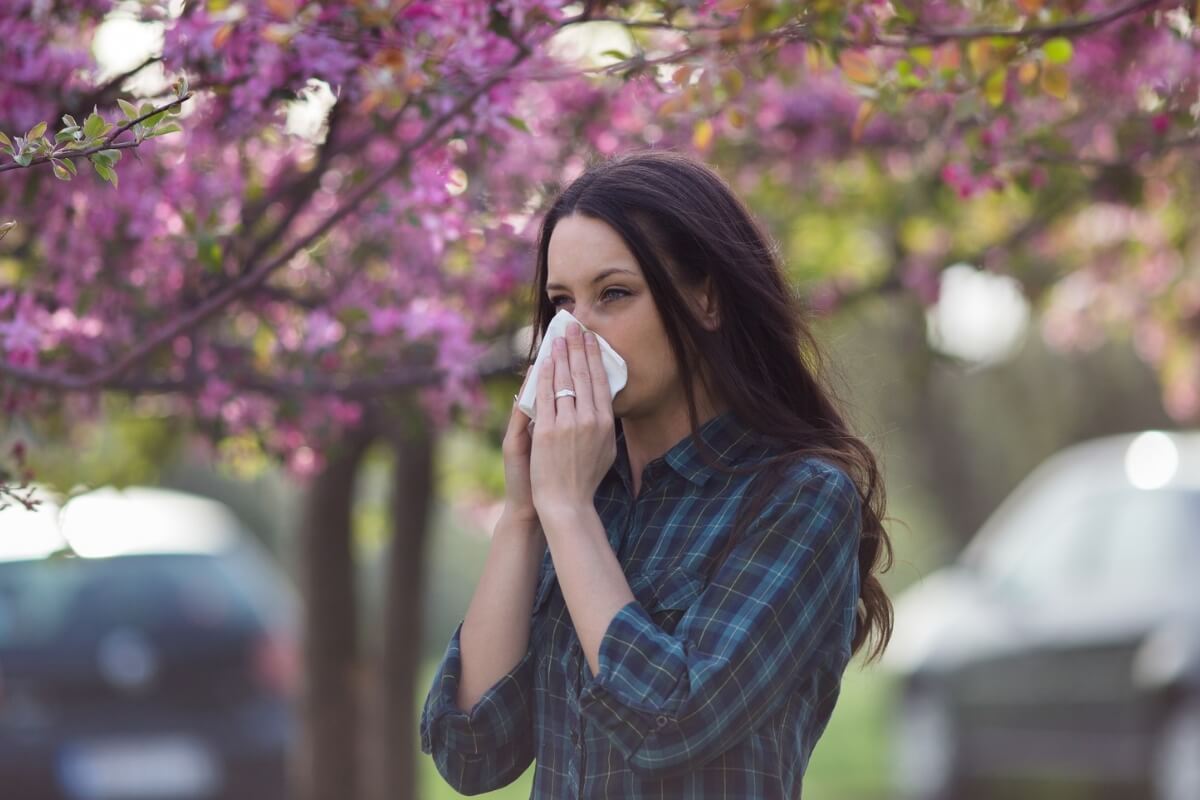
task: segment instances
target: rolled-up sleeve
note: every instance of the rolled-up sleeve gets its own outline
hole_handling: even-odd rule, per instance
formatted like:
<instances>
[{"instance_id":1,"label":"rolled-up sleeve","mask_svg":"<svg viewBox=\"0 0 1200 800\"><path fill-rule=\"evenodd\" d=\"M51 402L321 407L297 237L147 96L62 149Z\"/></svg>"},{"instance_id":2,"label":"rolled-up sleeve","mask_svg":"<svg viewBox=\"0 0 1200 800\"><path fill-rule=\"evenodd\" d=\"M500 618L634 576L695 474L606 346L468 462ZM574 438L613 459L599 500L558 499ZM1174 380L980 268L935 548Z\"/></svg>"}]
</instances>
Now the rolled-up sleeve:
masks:
<instances>
[{"instance_id":1,"label":"rolled-up sleeve","mask_svg":"<svg viewBox=\"0 0 1200 800\"><path fill-rule=\"evenodd\" d=\"M534 673L534 651L532 642L521 660L484 693L468 713L457 707L457 696L461 673L461 621L451 639L425 702L420 723L421 748L424 753L433 755L439 773L459 793L471 796L506 786L522 774L533 759L532 723L532 697Z\"/></svg>"},{"instance_id":2,"label":"rolled-up sleeve","mask_svg":"<svg viewBox=\"0 0 1200 800\"><path fill-rule=\"evenodd\" d=\"M829 630L843 620L857 568L857 550L862 524L860 496L854 483L842 470L825 463L809 459L789 469L789 475L760 514L743 533L712 580L687 609L672 634L663 630L636 600L619 609L601 641L596 676L585 667L586 680L581 695L581 712L604 731L626 759L630 770L645 776L663 777L695 769L732 747L781 706L794 676L816 667Z\"/></svg>"}]
</instances>

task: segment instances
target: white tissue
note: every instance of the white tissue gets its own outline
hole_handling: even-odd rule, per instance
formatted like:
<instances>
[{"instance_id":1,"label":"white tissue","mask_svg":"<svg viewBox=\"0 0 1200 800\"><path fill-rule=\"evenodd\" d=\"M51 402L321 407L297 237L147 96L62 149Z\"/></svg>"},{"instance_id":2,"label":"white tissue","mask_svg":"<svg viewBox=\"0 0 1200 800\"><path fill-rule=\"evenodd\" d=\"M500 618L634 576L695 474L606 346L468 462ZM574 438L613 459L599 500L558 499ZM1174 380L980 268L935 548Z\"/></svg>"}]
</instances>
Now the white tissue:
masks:
<instances>
[{"instance_id":1,"label":"white tissue","mask_svg":"<svg viewBox=\"0 0 1200 800\"><path fill-rule=\"evenodd\" d=\"M544 365L553 370L553 341L558 338L565 337L570 323L578 323L584 332L591 330L584 326L568 311L564 308L559 310L550 323L541 343L533 365L530 369L518 402L518 407L532 420L536 419L535 401L536 395L539 369ZM602 336L595 334L601 351L602 360L612 397L626 385L628 372L626 363L606 341Z\"/></svg>"}]
</instances>

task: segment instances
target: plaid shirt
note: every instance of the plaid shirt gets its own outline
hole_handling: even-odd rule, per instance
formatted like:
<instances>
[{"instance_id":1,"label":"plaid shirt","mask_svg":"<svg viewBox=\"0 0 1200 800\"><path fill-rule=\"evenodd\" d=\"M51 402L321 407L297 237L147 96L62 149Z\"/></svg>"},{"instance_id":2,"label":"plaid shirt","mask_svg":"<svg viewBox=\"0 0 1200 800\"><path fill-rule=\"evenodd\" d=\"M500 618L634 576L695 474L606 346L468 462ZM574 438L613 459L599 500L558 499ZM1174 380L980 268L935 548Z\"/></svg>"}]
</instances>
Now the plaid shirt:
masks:
<instances>
[{"instance_id":1,"label":"plaid shirt","mask_svg":"<svg viewBox=\"0 0 1200 800\"><path fill-rule=\"evenodd\" d=\"M426 700L420 725L422 751L433 756L440 774L460 793L477 794L510 784L536 759L531 798L798 798L810 755L831 714L849 657L859 592L856 560L862 512L856 486L842 470L813 457L790 466L787 477L707 584L704 578L725 542L752 475L729 476L705 466L689 436L647 465L635 503L623 433L618 429L616 460L595 494L595 505L636 599L619 610L601 641L598 675L593 675L570 619L548 550L541 567L533 606L529 650L467 713L457 708L461 623L455 630ZM751 463L777 450L728 411L705 422L698 433L729 466Z\"/></svg>"}]
</instances>

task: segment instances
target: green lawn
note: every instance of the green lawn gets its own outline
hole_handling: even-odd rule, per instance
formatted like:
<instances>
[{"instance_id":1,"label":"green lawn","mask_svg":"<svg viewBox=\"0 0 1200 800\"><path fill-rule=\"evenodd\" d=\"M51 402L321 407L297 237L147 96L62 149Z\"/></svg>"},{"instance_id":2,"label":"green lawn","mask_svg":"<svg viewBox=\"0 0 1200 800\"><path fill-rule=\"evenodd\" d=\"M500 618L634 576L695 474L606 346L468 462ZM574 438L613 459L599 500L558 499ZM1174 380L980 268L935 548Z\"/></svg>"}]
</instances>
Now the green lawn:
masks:
<instances>
[{"instance_id":1,"label":"green lawn","mask_svg":"<svg viewBox=\"0 0 1200 800\"><path fill-rule=\"evenodd\" d=\"M890 684L878 669L861 670L856 662L846 670L840 697L833 716L823 736L816 746L804 783L805 795L824 800L884 800L887 796L887 763L888 757L887 718L891 695ZM419 757L421 799L426 800L444 800L461 796L447 785L438 774L431 758L421 753ZM498 800L524 800L529 797L534 766L506 788L481 796ZM436 662L426 662L418 695L419 710L436 667Z\"/></svg>"}]
</instances>

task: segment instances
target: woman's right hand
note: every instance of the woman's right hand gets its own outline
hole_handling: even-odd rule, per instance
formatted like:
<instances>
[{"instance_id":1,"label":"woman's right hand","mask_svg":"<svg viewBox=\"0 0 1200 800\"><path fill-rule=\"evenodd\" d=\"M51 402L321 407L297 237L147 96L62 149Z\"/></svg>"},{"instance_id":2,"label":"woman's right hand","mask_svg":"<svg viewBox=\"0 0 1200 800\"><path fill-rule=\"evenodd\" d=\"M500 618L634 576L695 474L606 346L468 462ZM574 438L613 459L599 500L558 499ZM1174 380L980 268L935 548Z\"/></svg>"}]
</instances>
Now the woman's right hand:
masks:
<instances>
[{"instance_id":1,"label":"woman's right hand","mask_svg":"<svg viewBox=\"0 0 1200 800\"><path fill-rule=\"evenodd\" d=\"M505 513L516 519L528 522L536 522L537 516L533 503L530 475L530 461L532 445L531 419L514 402L502 448L505 477ZM528 379L530 370L526 374L526 382Z\"/></svg>"}]
</instances>

